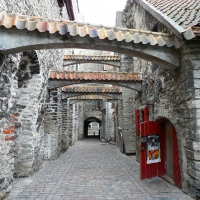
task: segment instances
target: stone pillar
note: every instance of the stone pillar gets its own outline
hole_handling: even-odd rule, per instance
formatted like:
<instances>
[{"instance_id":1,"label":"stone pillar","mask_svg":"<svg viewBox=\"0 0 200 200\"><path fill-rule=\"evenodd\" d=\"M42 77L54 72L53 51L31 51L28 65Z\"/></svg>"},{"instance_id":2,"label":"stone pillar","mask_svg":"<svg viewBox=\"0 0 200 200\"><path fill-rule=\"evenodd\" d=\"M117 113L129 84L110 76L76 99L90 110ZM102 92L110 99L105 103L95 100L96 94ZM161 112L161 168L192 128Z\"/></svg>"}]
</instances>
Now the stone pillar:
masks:
<instances>
[{"instance_id":1,"label":"stone pillar","mask_svg":"<svg viewBox=\"0 0 200 200\"><path fill-rule=\"evenodd\" d=\"M69 147L69 140L67 130L67 123L68 117L67 119L68 115L69 105L69 100L65 99L64 98L63 103L62 119L62 151L66 151Z\"/></svg>"},{"instance_id":2,"label":"stone pillar","mask_svg":"<svg viewBox=\"0 0 200 200\"><path fill-rule=\"evenodd\" d=\"M109 141L112 140L113 142L114 138L114 119L112 113L113 115L112 103L108 102L105 102L106 106L106 111L105 115L106 119L105 117L106 123L105 121L106 130L105 139Z\"/></svg>"},{"instance_id":3,"label":"stone pillar","mask_svg":"<svg viewBox=\"0 0 200 200\"><path fill-rule=\"evenodd\" d=\"M82 140L84 137L84 113L83 106L83 102L79 102L81 103L77 103L79 104L79 108L78 121L78 128L79 126L78 132L79 130L78 135L78 140Z\"/></svg>"},{"instance_id":4,"label":"stone pillar","mask_svg":"<svg viewBox=\"0 0 200 200\"><path fill-rule=\"evenodd\" d=\"M72 134L72 145L74 145L78 140L78 119L79 107L77 103L75 104L73 104L73 127L72 131L73 129Z\"/></svg>"},{"instance_id":5,"label":"stone pillar","mask_svg":"<svg viewBox=\"0 0 200 200\"><path fill-rule=\"evenodd\" d=\"M44 125L45 125L44 129L45 133L50 133L51 141L51 159L55 159L61 154L62 142L62 114L61 110L62 106L61 101L61 93L60 89L50 90L50 97L49 101L45 115Z\"/></svg>"},{"instance_id":6,"label":"stone pillar","mask_svg":"<svg viewBox=\"0 0 200 200\"><path fill-rule=\"evenodd\" d=\"M123 130L123 134L125 149L125 153L129 154L136 153L136 138L135 129L135 125L134 104L135 99L134 97L136 92L132 90L125 88L122 89L123 103L123 124L124 122Z\"/></svg>"},{"instance_id":7,"label":"stone pillar","mask_svg":"<svg viewBox=\"0 0 200 200\"><path fill-rule=\"evenodd\" d=\"M118 110L118 125L117 130L118 128L118 133L116 137L118 137L116 139L118 147L119 145L119 134L121 134L124 129L122 128L124 128L123 117L123 101L122 100L118 100L118 108L117 106Z\"/></svg>"},{"instance_id":8,"label":"stone pillar","mask_svg":"<svg viewBox=\"0 0 200 200\"><path fill-rule=\"evenodd\" d=\"M40 69L38 60L37 55L35 51L28 52L24 52L22 55L21 60L19 64L19 68L16 74L18 78L18 86L17 107L17 111L18 115L16 119L17 120L16 127L16 134L15 145L16 149L15 166L15 177L28 176L38 170L42 162L43 154L43 132L41 132L41 126L43 118L44 110L44 96L45 90L41 90L42 84L44 80Z\"/></svg>"},{"instance_id":9,"label":"stone pillar","mask_svg":"<svg viewBox=\"0 0 200 200\"><path fill-rule=\"evenodd\" d=\"M106 140L108 139L107 136L107 124L106 109L106 102L107 104L106 99L103 99L102 102L102 109L101 107L102 113L102 117L101 128L101 132L100 137L102 140Z\"/></svg>"},{"instance_id":10,"label":"stone pillar","mask_svg":"<svg viewBox=\"0 0 200 200\"><path fill-rule=\"evenodd\" d=\"M128 89L126 88L122 88L123 104L123 123L124 125L122 131L124 140L125 152L125 153L129 154L136 153L136 139L134 117L134 107L135 97L137 93L133 90ZM129 72L133 72L134 69L133 64L133 57L122 54L121 56L120 71Z\"/></svg>"},{"instance_id":11,"label":"stone pillar","mask_svg":"<svg viewBox=\"0 0 200 200\"><path fill-rule=\"evenodd\" d=\"M67 132L69 140L69 146L73 145L72 144L72 139L73 125L73 105L69 105L68 119L67 124Z\"/></svg>"}]
</instances>

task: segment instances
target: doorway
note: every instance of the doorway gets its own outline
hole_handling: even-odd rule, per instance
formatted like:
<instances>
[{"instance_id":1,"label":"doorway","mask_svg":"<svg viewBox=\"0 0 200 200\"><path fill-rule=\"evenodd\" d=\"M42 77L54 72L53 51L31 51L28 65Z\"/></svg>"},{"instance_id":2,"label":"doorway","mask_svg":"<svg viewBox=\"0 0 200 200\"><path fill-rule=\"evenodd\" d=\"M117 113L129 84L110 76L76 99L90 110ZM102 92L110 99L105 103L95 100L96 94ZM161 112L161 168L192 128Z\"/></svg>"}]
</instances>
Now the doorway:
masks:
<instances>
[{"instance_id":1,"label":"doorway","mask_svg":"<svg viewBox=\"0 0 200 200\"><path fill-rule=\"evenodd\" d=\"M165 165L166 175L163 176L164 179L171 183L180 188L182 188L181 176L180 165L179 155L178 146L177 133L173 124L167 119L162 119L161 124L161 128L163 132L165 140L164 152L165 158Z\"/></svg>"},{"instance_id":2,"label":"doorway","mask_svg":"<svg viewBox=\"0 0 200 200\"><path fill-rule=\"evenodd\" d=\"M95 117L91 117L87 118L84 122L84 138L100 138L100 132L101 120Z\"/></svg>"}]
</instances>

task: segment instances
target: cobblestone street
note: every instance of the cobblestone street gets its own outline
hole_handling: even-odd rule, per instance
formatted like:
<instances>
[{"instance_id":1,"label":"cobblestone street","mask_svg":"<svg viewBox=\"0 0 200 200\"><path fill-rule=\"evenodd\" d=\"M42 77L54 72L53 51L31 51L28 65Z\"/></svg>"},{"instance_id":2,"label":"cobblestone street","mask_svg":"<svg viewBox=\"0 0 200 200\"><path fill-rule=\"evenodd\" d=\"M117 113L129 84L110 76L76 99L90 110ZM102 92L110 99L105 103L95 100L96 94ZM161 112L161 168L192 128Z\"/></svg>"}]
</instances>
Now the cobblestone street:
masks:
<instances>
[{"instance_id":1,"label":"cobblestone street","mask_svg":"<svg viewBox=\"0 0 200 200\"><path fill-rule=\"evenodd\" d=\"M46 161L42 168L34 175L32 177L15 179L14 183L14 187L10 195L9 199L15 200L18 199L22 200L25 199L29 200L33 199L42 200L53 199L57 200L62 199L96 200L107 199L122 199L127 200L132 199L136 199L140 200L145 199L149 200L158 199L166 200L168 199L173 200L178 199L187 200L192 199L177 188L171 185L159 178L155 178L147 180L141 181L139 177L139 163L135 162L135 157L121 154L116 146L114 145L102 143L96 139L88 139L86 140L80 141L75 145L71 147L67 152L63 154L55 161Z\"/></svg>"}]
</instances>

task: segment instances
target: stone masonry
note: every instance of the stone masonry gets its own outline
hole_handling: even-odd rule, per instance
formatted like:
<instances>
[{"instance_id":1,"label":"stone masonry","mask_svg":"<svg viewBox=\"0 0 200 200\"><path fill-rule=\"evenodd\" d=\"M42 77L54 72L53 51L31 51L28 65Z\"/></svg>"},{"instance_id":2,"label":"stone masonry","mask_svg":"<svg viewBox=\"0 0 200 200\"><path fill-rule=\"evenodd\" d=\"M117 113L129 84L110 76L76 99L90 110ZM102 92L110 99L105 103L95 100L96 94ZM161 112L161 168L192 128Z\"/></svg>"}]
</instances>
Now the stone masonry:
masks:
<instances>
[{"instance_id":1,"label":"stone masonry","mask_svg":"<svg viewBox=\"0 0 200 200\"><path fill-rule=\"evenodd\" d=\"M199 100L200 96L200 69L199 65L200 59L199 41L182 42L174 36L177 44L181 44L180 52L181 56L179 68L173 71L169 71L162 67L145 60L127 55L121 54L120 72L126 72L143 73L142 91L138 92L122 87L122 94L123 100L118 100L116 104L108 103L106 98L99 101L85 101L71 104L69 99L62 99L62 88L47 90L49 70L54 69L63 69L63 59L64 51L68 53L93 54L103 55L103 51L73 49L60 50L31 50L8 56L0 55L0 180L0 199L5 198L12 188L13 177L19 177L30 176L41 168L44 157L44 137L47 133L50 137L50 160L55 160L79 140L84 138L84 122L91 118L98 119L100 124L100 139L108 141L116 141L119 148L122 144L126 154L136 154L137 161L139 161L140 147L140 139L135 133L135 110L147 105L149 110L149 119L155 121L167 119L174 125L177 133L182 185L182 190L194 198L200 197L200 136L199 132L200 124L200 104ZM120 27L147 30L171 34L171 30L162 24L141 6L137 4L138 0L128 0L123 13L118 12L116 25ZM61 20L69 18L66 9L61 10L58 6L57 0L32 1L28 2L24 0L18 2L2 0L0 4L0 11L12 12L25 15L33 15ZM104 70L104 65L98 64L78 64L65 67L65 70L92 72ZM73 8L76 19L81 20L78 9L78 1L72 0ZM96 86L94 82L87 85ZM119 143L122 139L123 144Z\"/></svg>"},{"instance_id":2,"label":"stone masonry","mask_svg":"<svg viewBox=\"0 0 200 200\"><path fill-rule=\"evenodd\" d=\"M155 120L163 118L166 118L173 123L177 132L178 143L182 180L182 190L195 198L199 196L200 192L199 163L200 160L198 155L200 143L198 130L199 125L198 116L199 104L198 100L199 82L198 77L199 71L199 50L197 50L195 46L192 42L189 44L182 44L182 48L181 53L182 53L181 64L178 70L172 72L164 69L161 67L138 58L134 58L133 66L132 70L135 72L141 71L146 78L143 83L143 91L141 97L139 93L134 99L138 102L133 105L134 110L138 108L141 105L149 104L149 109L150 111L149 116L150 120ZM169 33L169 29L165 27L139 5L135 1L129 0L123 14L123 22L125 27L139 29L156 31L160 32ZM195 42L196 46L197 42Z\"/></svg>"},{"instance_id":3,"label":"stone masonry","mask_svg":"<svg viewBox=\"0 0 200 200\"><path fill-rule=\"evenodd\" d=\"M50 107L52 103L48 106L46 101L48 92L47 92L46 87L48 79L48 73L50 68L59 69L63 67L63 50L42 50L40 51L23 52L22 54L18 54L5 58L1 57L1 65L2 87L6 90L2 94L2 112L1 126L1 145L3 145L3 149L6 149L7 153L0 153L1 158L0 160L4 160L1 166L2 168L10 170L1 170L0 177L0 199L4 197L11 189L10 185L12 181L13 173L16 177L23 176L28 176L38 170L42 162L43 156L43 141L44 131L50 127L44 127L44 123L43 121L46 108ZM61 18L69 19L65 8L62 13L62 17L60 14L60 9L56 0L51 1L47 0L43 1L32 1L28 2L24 0L17 3L13 1L8 2L3 0L0 3L0 11L3 11L17 13L25 15L32 15L50 18L63 19ZM62 125L60 109L62 105L60 100L57 105L59 113L58 112L57 119L61 123L55 124L60 137L62 133ZM60 139L56 141L58 147L52 155L58 156L61 149L60 144L61 140ZM73 5L75 12L75 16L78 14L76 1L73 1ZM7 134L7 129L11 132L12 135ZM47 125L48 118L48 116L45 124ZM6 134L2 134L5 130L6 130ZM14 142L12 141L14 136L15 138Z\"/></svg>"},{"instance_id":4,"label":"stone masonry","mask_svg":"<svg viewBox=\"0 0 200 200\"><path fill-rule=\"evenodd\" d=\"M13 140L14 138L15 122L16 114L17 116L16 109L17 83L16 71L18 66L16 64L19 60L19 56L7 56L9 57L0 56L0 134L0 164L1 168L0 173L0 199L3 199L11 189L12 187L14 168L14 161L15 145Z\"/></svg>"}]
</instances>

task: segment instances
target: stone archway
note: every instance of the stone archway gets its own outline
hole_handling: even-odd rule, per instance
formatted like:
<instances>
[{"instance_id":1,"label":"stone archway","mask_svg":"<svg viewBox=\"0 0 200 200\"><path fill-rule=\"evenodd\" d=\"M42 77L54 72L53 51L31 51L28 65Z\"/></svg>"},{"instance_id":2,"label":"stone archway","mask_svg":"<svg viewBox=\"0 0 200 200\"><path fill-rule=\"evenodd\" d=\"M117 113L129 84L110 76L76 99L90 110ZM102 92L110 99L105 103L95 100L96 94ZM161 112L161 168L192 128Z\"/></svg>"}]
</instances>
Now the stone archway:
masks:
<instances>
[{"instance_id":1,"label":"stone archway","mask_svg":"<svg viewBox=\"0 0 200 200\"><path fill-rule=\"evenodd\" d=\"M84 121L84 137L86 138L91 137L95 137L100 138L100 133L101 120L98 118L94 116L93 116L86 118ZM95 127L95 129L92 125L92 123L98 123L99 125L99 127ZM91 123L91 129L89 126ZM95 134L92 134L92 132L95 132ZM96 134L98 130L99 133L97 134ZM90 133L91 131L91 135ZM92 130L89 130L90 129Z\"/></svg>"},{"instance_id":2,"label":"stone archway","mask_svg":"<svg viewBox=\"0 0 200 200\"><path fill-rule=\"evenodd\" d=\"M168 119L163 117L159 117L157 120L161 125L162 133L164 136L164 147L161 147L161 151L164 151L165 158L165 165L166 175L163 176L163 178L172 184L180 188L182 188L181 172L180 163L180 158L178 145L177 134L176 130L173 124Z\"/></svg>"},{"instance_id":3,"label":"stone archway","mask_svg":"<svg viewBox=\"0 0 200 200\"><path fill-rule=\"evenodd\" d=\"M62 88L62 99L72 98L81 96L92 95L99 95L107 97L111 97L114 99L121 99L122 101L122 90L120 87L106 86L92 86L86 85L86 86L81 85L79 86L66 86Z\"/></svg>"},{"instance_id":4,"label":"stone archway","mask_svg":"<svg viewBox=\"0 0 200 200\"><path fill-rule=\"evenodd\" d=\"M106 84L111 85L115 85L128 88L133 90L140 91L141 91L142 74L134 73L114 72L72 72L60 70L56 71L51 70L49 77L48 88L48 89L52 89L76 84L95 83Z\"/></svg>"},{"instance_id":5,"label":"stone archway","mask_svg":"<svg viewBox=\"0 0 200 200\"><path fill-rule=\"evenodd\" d=\"M41 127L44 115L44 103L42 103L44 96L43 96L45 91L41 92L42 84L39 84L42 82L42 78L40 75L41 71L40 67L37 53L33 50L31 51L23 52L19 63L19 67L16 75L18 78L18 91L19 95L16 100L17 118L16 116L15 131L16 137L14 141L15 143L15 155L16 153L14 164L15 168L14 175L18 177L28 176L38 170L42 161L42 140L38 140L37 142L33 142L38 138L41 138L43 133Z\"/></svg>"},{"instance_id":6,"label":"stone archway","mask_svg":"<svg viewBox=\"0 0 200 200\"><path fill-rule=\"evenodd\" d=\"M64 67L71 65L78 64L89 63L98 64L102 64L109 65L113 67L120 68L120 56L118 55L111 55L107 56L97 55L78 55L72 54L70 55L64 55L64 59L63 64Z\"/></svg>"},{"instance_id":7,"label":"stone archway","mask_svg":"<svg viewBox=\"0 0 200 200\"><path fill-rule=\"evenodd\" d=\"M100 26L93 26L85 24L79 25L73 22L68 23L66 22L51 21L51 22L35 18L23 16L8 15L3 12L0 29L1 36L0 47L0 53L5 54L10 54L30 50L50 49L73 48L93 49L100 50L113 51L113 52L125 54L144 59L152 62L169 70L173 70L179 67L179 52L177 44L174 42L174 38L168 34L144 31L140 30L125 30L116 28L112 29ZM9 39L10 43L6 43ZM175 48L168 48L170 47L177 47ZM14 24L17 28L13 27Z\"/></svg>"}]
</instances>

